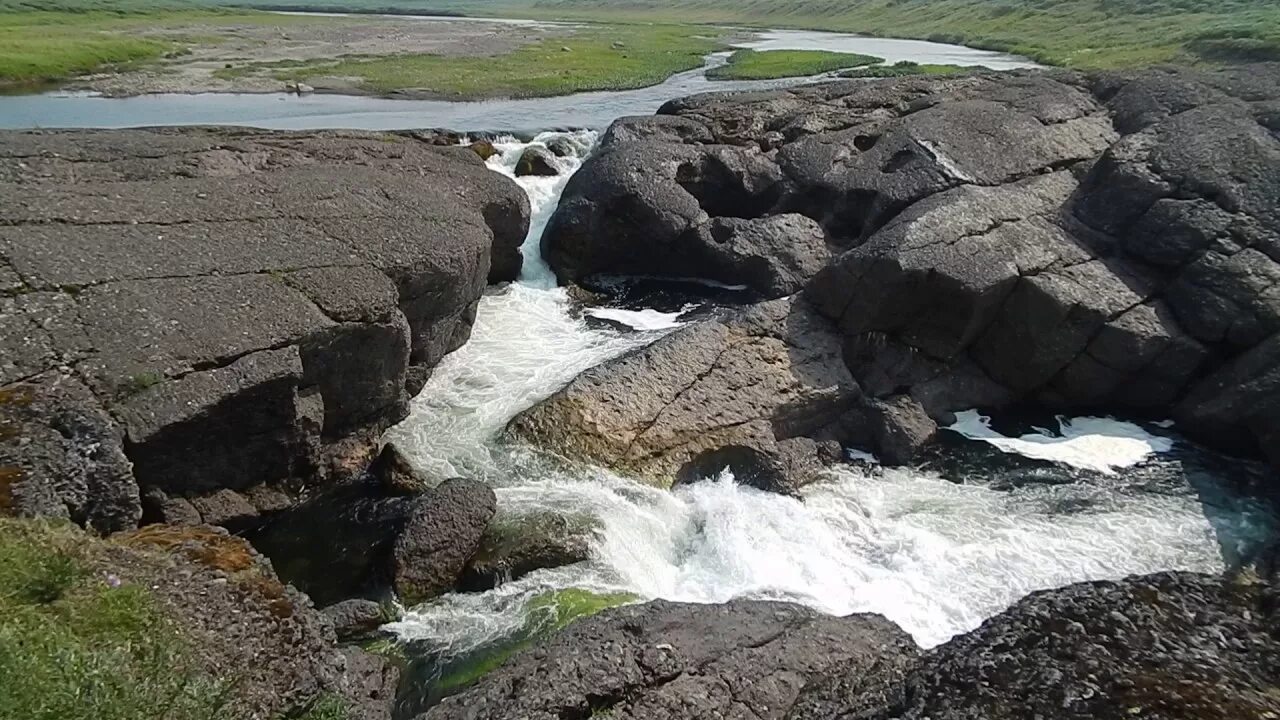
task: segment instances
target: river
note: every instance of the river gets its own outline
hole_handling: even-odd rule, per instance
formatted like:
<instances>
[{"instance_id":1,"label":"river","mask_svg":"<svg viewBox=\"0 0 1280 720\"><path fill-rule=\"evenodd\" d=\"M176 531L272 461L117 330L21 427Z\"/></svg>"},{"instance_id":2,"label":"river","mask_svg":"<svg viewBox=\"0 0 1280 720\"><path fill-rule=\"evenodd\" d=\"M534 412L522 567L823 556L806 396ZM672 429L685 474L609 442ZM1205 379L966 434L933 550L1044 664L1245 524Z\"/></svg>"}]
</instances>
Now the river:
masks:
<instances>
[{"instance_id":1,"label":"river","mask_svg":"<svg viewBox=\"0 0 1280 720\"><path fill-rule=\"evenodd\" d=\"M661 337L693 319L689 313L620 308L583 310L568 299L540 258L537 241L578 158L568 158L558 178L517 178L531 198L534 214L521 281L491 292L482 301L470 342L444 360L414 403L410 417L388 434L417 464L437 475L481 477L497 489L500 522L523 516L554 515L594 526L589 562L539 571L482 593L453 593L412 609L389 629L438 663L469 661L528 631L535 612L559 592L572 587L614 597L719 602L739 597L791 600L832 613L875 612L891 618L927 648L969 630L1031 591L1083 581L1172 569L1218 572L1235 565L1275 531L1270 508L1233 494L1224 481L1241 467L1190 446L1162 424L1139 425L1109 418L1068 418L1053 426L1012 436L1001 434L977 413L965 413L944 435L957 460L928 471L884 468L859 453L795 499L737 485L725 476L668 491L651 488L602 468L566 465L502 440L501 431L511 417L557 390L582 370ZM509 176L525 142L503 139L490 167ZM568 133L584 153L594 139L594 132ZM540 145L562 133L544 133L532 142Z\"/></svg>"},{"instance_id":2,"label":"river","mask_svg":"<svg viewBox=\"0 0 1280 720\"><path fill-rule=\"evenodd\" d=\"M715 90L759 89L791 85L813 79L762 81L708 81L705 70L725 62L725 52L708 56L705 67L674 75L661 84L636 90L581 93L565 97L470 102L402 99L330 94L297 95L285 93L235 94L231 93L161 94L116 99L74 92L0 96L0 128L116 128L167 125L234 125L273 129L355 129L378 130L437 128L527 134L551 128L604 128L616 117L652 113L671 98ZM738 43L742 47L766 49L825 49L872 54L893 62L909 60L921 63L980 65L999 70L1036 66L1025 58L959 46L921 41L864 37L850 34L787 30L760 32L755 40ZM431 21L409 17L406 21Z\"/></svg>"},{"instance_id":3,"label":"river","mask_svg":"<svg viewBox=\"0 0 1280 720\"><path fill-rule=\"evenodd\" d=\"M573 588L620 598L718 602L738 597L792 600L832 613L881 612L928 647L971 629L1030 591L1081 581L1172 569L1217 572L1237 564L1276 531L1270 508L1232 493L1224 479L1249 468L1190 446L1163 424L1140 425L1108 418L1067 418L1016 433L1001 432L972 412L942 434L955 459L924 470L886 468L851 448L850 459L795 499L743 487L725 475L665 492L597 467L567 464L502 439L506 422L587 369L696 321L692 312L634 308L583 308L568 299L538 254L540 236L568 178L592 150L595 130L543 132L530 142L500 137L490 168L509 176L523 148L567 136L578 152L560 162L560 176L516 178L530 198L534 214L521 279L483 297L469 343L443 360L413 404L410 417L388 434L418 465L436 475L482 478L496 489L502 523L521 516L557 515L590 528L589 561L530 574L486 592L453 593L411 609L387 630L413 645L413 656L429 660L432 675L529 632L531 614L557 593ZM115 99L53 95L0 98L0 127L230 124L277 128L448 128L529 132L554 127L601 128L617 116L651 112L671 97L716 88L763 86L711 83L696 70L649 89L535 100L452 103L335 96L207 95ZM872 53L893 59L1023 67L1024 60L954 46L788 31L762 34L753 44L761 48L816 47Z\"/></svg>"}]
</instances>

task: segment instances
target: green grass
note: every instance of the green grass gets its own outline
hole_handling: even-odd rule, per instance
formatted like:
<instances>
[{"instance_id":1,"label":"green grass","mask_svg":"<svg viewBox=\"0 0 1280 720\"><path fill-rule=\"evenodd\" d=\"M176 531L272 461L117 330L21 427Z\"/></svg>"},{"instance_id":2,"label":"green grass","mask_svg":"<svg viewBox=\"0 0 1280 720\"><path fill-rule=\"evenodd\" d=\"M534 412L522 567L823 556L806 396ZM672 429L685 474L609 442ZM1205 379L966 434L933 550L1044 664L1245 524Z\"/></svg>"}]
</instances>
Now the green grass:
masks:
<instances>
[{"instance_id":1,"label":"green grass","mask_svg":"<svg viewBox=\"0 0 1280 720\"><path fill-rule=\"evenodd\" d=\"M118 21L119 15L109 15L58 13L22 13L0 15L0 83L13 85L42 83L91 72L110 66L116 66L154 59L179 49L174 44L113 33L100 28Z\"/></svg>"},{"instance_id":2,"label":"green grass","mask_svg":"<svg viewBox=\"0 0 1280 720\"><path fill-rule=\"evenodd\" d=\"M93 572L82 556L85 537L76 529L39 522L0 520L0 689L0 718L30 720L195 720L220 718L230 687L200 676L188 659L185 639L159 610L146 589L129 586L112 587L103 575Z\"/></svg>"},{"instance_id":3,"label":"green grass","mask_svg":"<svg viewBox=\"0 0 1280 720\"><path fill-rule=\"evenodd\" d=\"M762 27L814 29L933 40L1021 54L1048 64L1085 68L1109 68L1167 62L1188 63L1280 59L1280 0L1257 0L310 0L307 4L333 9L361 10L383 8L424 11L429 8L480 15L616 22L712 23ZM271 0L236 0L244 3L269 4Z\"/></svg>"},{"instance_id":4,"label":"green grass","mask_svg":"<svg viewBox=\"0 0 1280 720\"><path fill-rule=\"evenodd\" d=\"M963 66L940 64L919 64L909 61L901 61L892 65L853 68L839 73L841 78L879 78L926 75L933 76L942 76L963 74L990 69L982 66Z\"/></svg>"},{"instance_id":5,"label":"green grass","mask_svg":"<svg viewBox=\"0 0 1280 720\"><path fill-rule=\"evenodd\" d=\"M729 58L727 64L712 69L707 72L707 78L718 80L762 80L795 77L805 77L838 70L882 63L884 58L860 54L807 50L787 50L757 51L748 49L735 51Z\"/></svg>"},{"instance_id":6,"label":"green grass","mask_svg":"<svg viewBox=\"0 0 1280 720\"><path fill-rule=\"evenodd\" d=\"M487 57L448 57L420 54L308 63L274 71L275 78L313 83L316 78L332 76L361 78L362 89L382 93L411 88L428 94L465 99L504 97L543 97L597 90L635 89L660 83L674 73L701 67L705 55L723 47L702 28L680 26L619 26L582 28L570 36L554 38L527 45L507 54Z\"/></svg>"}]
</instances>

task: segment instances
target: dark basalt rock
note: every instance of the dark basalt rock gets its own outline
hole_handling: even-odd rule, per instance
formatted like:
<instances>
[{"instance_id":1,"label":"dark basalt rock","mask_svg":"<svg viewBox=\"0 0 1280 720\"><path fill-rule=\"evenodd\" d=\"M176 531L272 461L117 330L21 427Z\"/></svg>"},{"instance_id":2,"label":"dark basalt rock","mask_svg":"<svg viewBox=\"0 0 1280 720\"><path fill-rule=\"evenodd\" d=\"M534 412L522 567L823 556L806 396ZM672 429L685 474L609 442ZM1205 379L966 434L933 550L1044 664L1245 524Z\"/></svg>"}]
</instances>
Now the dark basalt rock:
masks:
<instances>
[{"instance_id":1,"label":"dark basalt rock","mask_svg":"<svg viewBox=\"0 0 1280 720\"><path fill-rule=\"evenodd\" d=\"M513 182L490 171L465 147L440 147L410 137L357 133L270 133L246 130L185 129L0 133L0 309L0 335L6 350L0 366L0 394L30 402L1 404L0 476L9 513L67 516L106 532L132 527L141 515L141 496L153 497L160 516L186 514L180 502L193 501L205 521L236 523L260 507L221 492L266 488L286 498L302 489L353 478L368 464L382 430L404 417L410 393L441 358L464 342L487 280L515 278L529 219L528 198Z\"/></svg>"},{"instance_id":2,"label":"dark basalt rock","mask_svg":"<svg viewBox=\"0 0 1280 720\"><path fill-rule=\"evenodd\" d=\"M529 147L522 154L515 167L515 173L516 177L535 176L553 177L559 174L554 161L554 155L550 152L539 147Z\"/></svg>"},{"instance_id":3,"label":"dark basalt rock","mask_svg":"<svg viewBox=\"0 0 1280 720\"><path fill-rule=\"evenodd\" d=\"M410 605L454 588L495 511L496 500L489 486L456 478L414 495L389 495L382 487L369 483L352 484L324 493L276 514L243 533L257 549L272 560L281 578L307 593L322 607L359 597L379 597L389 589L397 591L404 602Z\"/></svg>"},{"instance_id":4,"label":"dark basalt rock","mask_svg":"<svg viewBox=\"0 0 1280 720\"><path fill-rule=\"evenodd\" d=\"M357 598L344 601L325 607L322 611L332 624L339 641L346 641L363 639L373 636L380 626L389 620L382 605L375 601Z\"/></svg>"},{"instance_id":5,"label":"dark basalt rock","mask_svg":"<svg viewBox=\"0 0 1280 720\"><path fill-rule=\"evenodd\" d=\"M658 601L606 611L575 623L539 647L521 652L468 690L447 699L421 717L425 720L524 718L528 720L555 720L599 715L622 720L735 717L781 719L809 680L840 669L855 675L879 668L910 665L918 652L910 637L881 616L860 614L838 619L787 603L735 601L722 605L696 605Z\"/></svg>"},{"instance_id":6,"label":"dark basalt rock","mask_svg":"<svg viewBox=\"0 0 1280 720\"><path fill-rule=\"evenodd\" d=\"M412 605L453 588L467 563L479 547L484 531L496 510L496 498L492 489L482 483L455 479L446 481L416 502L392 548L392 568L394 588L405 603Z\"/></svg>"},{"instance_id":7,"label":"dark basalt rock","mask_svg":"<svg viewBox=\"0 0 1280 720\"><path fill-rule=\"evenodd\" d=\"M569 187L544 239L544 252L562 280L581 281L593 273L702 276L728 283L745 283L770 298L802 286L805 297L840 328L845 363L868 396L878 401L907 396L937 423L959 409L1025 404L1060 411L1106 410L1177 418L1181 432L1227 449L1271 452L1280 431L1273 345L1280 332L1280 147L1273 121L1280 97L1275 65L1209 72L1156 70L1088 76L1059 72L1023 72L839 82L766 92L715 93L669 102L655 119L620 119ZM909 440L887 455L907 458L920 443ZM776 226L805 216L811 228ZM896 443L887 434L868 443Z\"/></svg>"},{"instance_id":8,"label":"dark basalt rock","mask_svg":"<svg viewBox=\"0 0 1280 720\"><path fill-rule=\"evenodd\" d=\"M1276 695L1276 673L1280 666L1280 641L1275 632L1276 592L1268 586L1188 573L1165 573L1112 582L1087 583L1032 594L978 628L927 653L905 675L899 667L886 666L867 672L838 672L806 689L787 718L796 720L856 717L871 720L1021 720L1035 717L1100 720L1119 720L1136 717L1181 720L1265 718L1280 712L1280 699Z\"/></svg>"}]
</instances>

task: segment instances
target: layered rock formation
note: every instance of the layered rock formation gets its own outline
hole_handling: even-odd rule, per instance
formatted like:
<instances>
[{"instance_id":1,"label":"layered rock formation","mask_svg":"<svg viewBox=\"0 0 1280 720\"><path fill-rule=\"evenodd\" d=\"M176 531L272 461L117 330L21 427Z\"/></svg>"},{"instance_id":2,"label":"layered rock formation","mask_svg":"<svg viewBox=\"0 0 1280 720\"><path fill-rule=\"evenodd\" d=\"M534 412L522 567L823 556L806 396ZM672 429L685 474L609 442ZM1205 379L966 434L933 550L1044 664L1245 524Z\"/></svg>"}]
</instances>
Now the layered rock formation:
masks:
<instances>
[{"instance_id":1,"label":"layered rock formation","mask_svg":"<svg viewBox=\"0 0 1280 720\"><path fill-rule=\"evenodd\" d=\"M441 358L466 340L481 292L490 279L513 279L529 215L528 198L514 183L484 168L477 155L461 147L437 147L416 137L344 133L293 134L200 129L140 131L9 133L0 136L0 336L6 351L0 367L0 507L11 512L69 517L106 532L133 527L147 511L155 519L222 522L285 506L301 488L352 476L363 468L382 430L405 416L407 401Z\"/></svg>"},{"instance_id":2,"label":"layered rock formation","mask_svg":"<svg viewBox=\"0 0 1280 720\"><path fill-rule=\"evenodd\" d=\"M1057 410L1096 410L1175 418L1185 433L1232 450L1267 453L1280 464L1280 189L1280 73L1272 66L1204 73L1164 70L1091 76L1031 72L839 82L787 90L702 95L668 103L656 117L619 119L571 184L543 239L544 254L563 280L579 281L596 274L695 276L748 285L766 298L799 291L841 336L843 363L865 396L852 413L815 436L868 447L897 462L908 460L953 410L1026 404ZM558 415L566 420L610 418L616 406L587 400ZM693 367L663 382L678 387L705 382ZM679 428L661 417L644 431L655 437ZM627 435L628 421L590 429L590 433ZM592 374L629 373L633 358ZM691 330L668 340L692 346L701 342Z\"/></svg>"},{"instance_id":3,"label":"layered rock formation","mask_svg":"<svg viewBox=\"0 0 1280 720\"><path fill-rule=\"evenodd\" d=\"M1028 718L1203 720L1207 718L1269 718L1280 711L1276 677L1280 666L1280 638L1275 633L1275 591L1266 586L1188 573L1167 573L1112 582L1085 583L1032 594L971 632L923 654L905 633L879 615L828 617L785 603L735 601L722 605L685 605L661 601L609 611L579 622L541 646L521 653L472 687L424 714L425 720L524 718L532 720L586 717L687 719L717 717L768 720L936 719L1024 720Z\"/></svg>"}]
</instances>

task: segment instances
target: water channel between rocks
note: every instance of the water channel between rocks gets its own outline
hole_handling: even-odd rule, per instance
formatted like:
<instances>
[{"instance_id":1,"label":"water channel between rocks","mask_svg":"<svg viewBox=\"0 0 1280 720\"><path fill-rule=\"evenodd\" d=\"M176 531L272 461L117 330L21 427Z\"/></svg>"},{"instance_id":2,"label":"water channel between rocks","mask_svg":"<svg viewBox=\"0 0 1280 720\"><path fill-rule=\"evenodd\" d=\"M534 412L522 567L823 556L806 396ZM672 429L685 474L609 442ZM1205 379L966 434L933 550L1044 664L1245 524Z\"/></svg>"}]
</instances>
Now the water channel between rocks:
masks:
<instances>
[{"instance_id":1,"label":"water channel between rocks","mask_svg":"<svg viewBox=\"0 0 1280 720\"><path fill-rule=\"evenodd\" d=\"M593 527L589 562L534 573L486 592L451 594L413 609L389 630L449 658L521 632L532 610L552 592L573 588L633 598L715 602L744 597L796 601L830 613L881 612L929 647L972 628L1029 592L1076 582L1170 569L1217 572L1235 563L1272 532L1268 511L1227 491L1218 481L1228 473L1223 460L1196 450L1159 425L1142 426L1104 418L1065 419L1054 427L1004 435L976 413L963 413L945 443L954 457L931 470L887 469L861 458L835 470L796 499L738 486L727 476L669 490L654 489L601 468L561 463L500 439L506 422L589 367L657 339L691 318L649 309L584 309L559 290L538 254L538 238L567 178L582 158L567 158L556 178L518 178L534 204L534 227L524 247L526 269L520 281L483 298L470 342L439 365L406 421L389 434L417 464L436 475L480 477L496 487L500 522L521 515L553 514ZM502 141L490 167L508 176L525 143ZM584 153L595 136L581 131L570 136ZM543 133L532 142L540 145L558 134Z\"/></svg>"}]
</instances>

